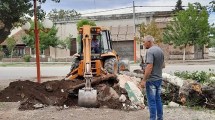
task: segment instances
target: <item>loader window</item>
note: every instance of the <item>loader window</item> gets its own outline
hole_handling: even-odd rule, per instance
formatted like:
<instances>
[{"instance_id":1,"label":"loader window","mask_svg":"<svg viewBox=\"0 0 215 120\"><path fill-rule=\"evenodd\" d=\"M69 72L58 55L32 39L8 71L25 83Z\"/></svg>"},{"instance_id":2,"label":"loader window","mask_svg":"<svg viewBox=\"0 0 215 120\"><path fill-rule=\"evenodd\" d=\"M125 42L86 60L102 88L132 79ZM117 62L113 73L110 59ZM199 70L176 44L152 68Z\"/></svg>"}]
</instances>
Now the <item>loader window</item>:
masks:
<instances>
[{"instance_id":1,"label":"loader window","mask_svg":"<svg viewBox=\"0 0 215 120\"><path fill-rule=\"evenodd\" d=\"M83 44L82 40L83 36L82 34L79 34L77 38L78 46L78 53L83 53Z\"/></svg>"},{"instance_id":2,"label":"loader window","mask_svg":"<svg viewBox=\"0 0 215 120\"><path fill-rule=\"evenodd\" d=\"M101 42L103 46L102 51L103 53L108 51L109 49L108 43L108 39L105 31L103 31L102 34L102 38Z\"/></svg>"}]
</instances>

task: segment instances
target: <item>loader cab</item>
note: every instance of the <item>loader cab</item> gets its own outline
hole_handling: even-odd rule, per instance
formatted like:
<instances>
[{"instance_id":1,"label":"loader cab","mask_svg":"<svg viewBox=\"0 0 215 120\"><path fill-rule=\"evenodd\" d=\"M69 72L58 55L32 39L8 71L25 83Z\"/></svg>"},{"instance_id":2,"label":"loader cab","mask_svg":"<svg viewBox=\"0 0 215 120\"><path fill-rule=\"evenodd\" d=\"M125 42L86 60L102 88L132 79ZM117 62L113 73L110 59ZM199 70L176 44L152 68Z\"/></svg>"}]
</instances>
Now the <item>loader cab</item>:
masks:
<instances>
[{"instance_id":1,"label":"loader cab","mask_svg":"<svg viewBox=\"0 0 215 120\"><path fill-rule=\"evenodd\" d=\"M92 40L91 42L94 42L95 36L98 42L98 46L97 46L99 50L100 51L96 51L92 48L91 51L92 55L99 54L99 55L102 54L106 53L112 50L112 46L111 42L110 33L108 30L103 30L99 27L92 27L91 30L91 36L90 36ZM79 48L78 52L79 54L83 54L83 43L82 38L83 40L83 34L81 28L80 29L79 34L78 38L79 36L79 44L78 48ZM92 43L91 46L92 47Z\"/></svg>"}]
</instances>

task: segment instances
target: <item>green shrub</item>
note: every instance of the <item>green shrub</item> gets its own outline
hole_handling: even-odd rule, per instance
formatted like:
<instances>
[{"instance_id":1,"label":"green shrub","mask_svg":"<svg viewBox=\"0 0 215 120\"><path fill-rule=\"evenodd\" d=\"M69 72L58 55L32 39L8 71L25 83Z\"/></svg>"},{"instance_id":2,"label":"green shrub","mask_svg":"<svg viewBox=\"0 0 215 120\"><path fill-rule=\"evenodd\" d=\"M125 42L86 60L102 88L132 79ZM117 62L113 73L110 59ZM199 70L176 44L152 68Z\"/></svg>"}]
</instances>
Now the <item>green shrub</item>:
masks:
<instances>
[{"instance_id":1,"label":"green shrub","mask_svg":"<svg viewBox=\"0 0 215 120\"><path fill-rule=\"evenodd\" d=\"M209 69L209 72L201 71L190 72L186 71L179 72L175 72L174 75L179 77L182 78L187 79L191 79L201 83L209 82L210 77L214 77L215 75L214 71L211 69Z\"/></svg>"},{"instance_id":2,"label":"green shrub","mask_svg":"<svg viewBox=\"0 0 215 120\"><path fill-rule=\"evenodd\" d=\"M23 58L25 62L30 62L31 56L29 55L25 55Z\"/></svg>"}]
</instances>

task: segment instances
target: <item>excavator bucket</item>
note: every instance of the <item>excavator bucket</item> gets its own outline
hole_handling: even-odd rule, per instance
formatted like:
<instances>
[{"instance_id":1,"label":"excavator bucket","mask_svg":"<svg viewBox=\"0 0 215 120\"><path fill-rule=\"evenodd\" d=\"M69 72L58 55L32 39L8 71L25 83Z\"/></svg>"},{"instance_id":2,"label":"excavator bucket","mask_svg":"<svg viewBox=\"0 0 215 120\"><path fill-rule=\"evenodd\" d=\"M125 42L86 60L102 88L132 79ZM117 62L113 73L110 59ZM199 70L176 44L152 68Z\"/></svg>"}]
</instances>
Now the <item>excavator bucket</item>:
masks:
<instances>
[{"instance_id":1,"label":"excavator bucket","mask_svg":"<svg viewBox=\"0 0 215 120\"><path fill-rule=\"evenodd\" d=\"M97 105L97 90L92 89L90 90L86 90L85 88L83 89L79 89L78 98L78 105L82 107L89 107L87 108L96 107Z\"/></svg>"},{"instance_id":2,"label":"excavator bucket","mask_svg":"<svg viewBox=\"0 0 215 120\"><path fill-rule=\"evenodd\" d=\"M94 90L91 86L91 78L84 78L86 79L86 83L84 88L83 89L79 89L78 98L78 105L82 107L96 107L97 105L97 90Z\"/></svg>"}]
</instances>

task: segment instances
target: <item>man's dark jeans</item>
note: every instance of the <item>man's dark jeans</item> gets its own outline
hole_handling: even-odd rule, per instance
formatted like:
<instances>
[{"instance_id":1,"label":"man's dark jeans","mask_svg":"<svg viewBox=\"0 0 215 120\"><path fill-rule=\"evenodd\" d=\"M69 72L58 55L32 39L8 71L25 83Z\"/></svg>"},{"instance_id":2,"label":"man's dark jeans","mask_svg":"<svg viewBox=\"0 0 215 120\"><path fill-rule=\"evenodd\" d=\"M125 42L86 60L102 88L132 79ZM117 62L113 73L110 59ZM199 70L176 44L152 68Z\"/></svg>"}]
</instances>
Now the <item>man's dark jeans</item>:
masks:
<instances>
[{"instance_id":1,"label":"man's dark jeans","mask_svg":"<svg viewBox=\"0 0 215 120\"><path fill-rule=\"evenodd\" d=\"M157 120L163 120L163 108L161 99L160 94L161 96L161 88L162 80L159 80L155 81L147 81L146 84L146 91L148 103L150 115L150 120L156 120L156 116L157 118Z\"/></svg>"}]
</instances>

